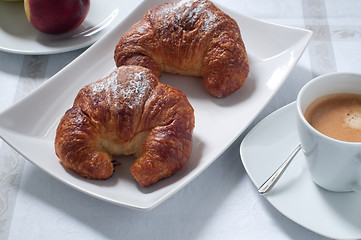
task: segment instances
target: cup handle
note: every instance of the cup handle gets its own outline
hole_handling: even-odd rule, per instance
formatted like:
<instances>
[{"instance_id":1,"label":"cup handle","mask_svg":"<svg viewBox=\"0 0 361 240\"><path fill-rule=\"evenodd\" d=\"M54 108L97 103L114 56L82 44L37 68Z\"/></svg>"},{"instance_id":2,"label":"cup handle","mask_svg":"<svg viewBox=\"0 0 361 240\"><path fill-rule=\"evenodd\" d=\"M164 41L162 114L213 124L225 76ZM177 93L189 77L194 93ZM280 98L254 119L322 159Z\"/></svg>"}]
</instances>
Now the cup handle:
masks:
<instances>
[{"instance_id":1,"label":"cup handle","mask_svg":"<svg viewBox=\"0 0 361 240\"><path fill-rule=\"evenodd\" d=\"M356 181L351 184L351 189L354 191L361 192L361 181Z\"/></svg>"}]
</instances>

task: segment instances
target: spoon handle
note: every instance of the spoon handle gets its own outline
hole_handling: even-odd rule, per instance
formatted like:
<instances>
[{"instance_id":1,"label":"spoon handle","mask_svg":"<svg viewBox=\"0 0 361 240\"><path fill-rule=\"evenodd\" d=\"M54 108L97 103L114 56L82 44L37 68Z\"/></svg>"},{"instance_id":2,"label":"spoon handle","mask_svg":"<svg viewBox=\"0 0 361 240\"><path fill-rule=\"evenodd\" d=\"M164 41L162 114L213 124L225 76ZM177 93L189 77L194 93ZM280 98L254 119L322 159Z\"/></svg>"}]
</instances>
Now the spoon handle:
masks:
<instances>
[{"instance_id":1,"label":"spoon handle","mask_svg":"<svg viewBox=\"0 0 361 240\"><path fill-rule=\"evenodd\" d=\"M267 192L272 188L282 175L288 166L296 155L301 149L301 145L298 145L291 154L282 164L264 183L258 188L258 192L261 194L263 194Z\"/></svg>"}]
</instances>

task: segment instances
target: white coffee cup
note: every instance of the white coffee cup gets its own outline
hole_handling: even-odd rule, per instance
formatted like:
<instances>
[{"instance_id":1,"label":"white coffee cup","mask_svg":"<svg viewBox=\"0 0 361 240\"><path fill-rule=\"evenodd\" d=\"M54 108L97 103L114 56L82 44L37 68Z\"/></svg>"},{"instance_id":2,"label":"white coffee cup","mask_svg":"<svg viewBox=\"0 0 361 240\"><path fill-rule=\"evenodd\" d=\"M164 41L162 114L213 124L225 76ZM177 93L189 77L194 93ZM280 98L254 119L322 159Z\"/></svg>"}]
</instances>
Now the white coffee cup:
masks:
<instances>
[{"instance_id":1,"label":"white coffee cup","mask_svg":"<svg viewBox=\"0 0 361 240\"><path fill-rule=\"evenodd\" d=\"M347 73L332 73L315 78L303 87L299 93L297 99L297 121L298 131L302 148L304 152L308 168L314 182L321 187L328 190L338 192L357 191L361 191L361 142L347 142L334 139L323 134L318 131L309 124L304 115L307 108L314 100L326 95L338 93L352 93L361 94L361 74Z\"/></svg>"}]
</instances>

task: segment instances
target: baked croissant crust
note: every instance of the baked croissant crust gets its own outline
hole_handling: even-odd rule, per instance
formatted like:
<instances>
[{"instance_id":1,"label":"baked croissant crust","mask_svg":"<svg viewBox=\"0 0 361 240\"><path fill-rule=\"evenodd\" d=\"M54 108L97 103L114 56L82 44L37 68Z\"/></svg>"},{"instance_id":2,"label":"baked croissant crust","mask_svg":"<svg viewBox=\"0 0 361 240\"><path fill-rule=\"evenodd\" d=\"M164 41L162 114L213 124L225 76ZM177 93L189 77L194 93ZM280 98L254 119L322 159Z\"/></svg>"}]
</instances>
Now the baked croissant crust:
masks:
<instances>
[{"instance_id":1,"label":"baked croissant crust","mask_svg":"<svg viewBox=\"0 0 361 240\"><path fill-rule=\"evenodd\" d=\"M207 92L216 97L225 97L238 90L243 84L249 73L249 68L246 50L242 40L240 30L235 20L216 7L212 2L205 0L184 0L173 3L167 3L149 10L141 20L131 27L129 31L124 34L117 45L114 54L115 61L117 66L128 65L140 65L150 69L159 77L162 71L178 74L202 77L204 86Z\"/></svg>"},{"instance_id":2,"label":"baked croissant crust","mask_svg":"<svg viewBox=\"0 0 361 240\"><path fill-rule=\"evenodd\" d=\"M134 154L137 158L131 168L131 173L140 185L146 187L162 179L170 176L183 167L190 157L192 141L192 134L194 127L194 111L184 94L179 90L159 82L157 77L148 69L140 66L124 66L118 68L107 77L86 86L80 90L74 102L73 107L68 110L62 118L57 129L55 141L55 150L63 165L86 178L93 179L106 179L112 176L114 169L112 161L112 155L127 155Z\"/></svg>"}]
</instances>

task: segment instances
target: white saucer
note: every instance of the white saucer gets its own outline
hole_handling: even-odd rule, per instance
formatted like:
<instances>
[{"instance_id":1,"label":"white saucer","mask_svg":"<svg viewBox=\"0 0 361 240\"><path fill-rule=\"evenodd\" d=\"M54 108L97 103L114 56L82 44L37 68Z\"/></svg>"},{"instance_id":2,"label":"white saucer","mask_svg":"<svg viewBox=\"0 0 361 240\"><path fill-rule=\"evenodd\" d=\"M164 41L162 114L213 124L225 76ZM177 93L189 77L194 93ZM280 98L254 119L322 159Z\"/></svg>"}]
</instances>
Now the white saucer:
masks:
<instances>
[{"instance_id":1,"label":"white saucer","mask_svg":"<svg viewBox=\"0 0 361 240\"><path fill-rule=\"evenodd\" d=\"M90 4L90 10L84 22L76 29L70 32L62 34L52 35L45 34L38 31L30 24L26 17L23 1L19 2L6 2L0 1L0 51L8 52L12 53L33 55L36 54L51 54L65 52L89 46L110 30L127 16L142 0L128 1L122 1L121 3L117 0L107 0L106 5L104 0L92 0Z\"/></svg>"},{"instance_id":2,"label":"white saucer","mask_svg":"<svg viewBox=\"0 0 361 240\"><path fill-rule=\"evenodd\" d=\"M264 195L269 202L284 215L295 222L315 232L330 238L337 239L361 239L361 193L336 193L327 191L314 184L308 171L302 151L300 151L289 167L279 181L270 192ZM246 170L251 179L258 189L263 182L288 156L299 143L296 125L296 103L291 103L268 116L249 132L242 142L240 149L241 157Z\"/></svg>"}]
</instances>

